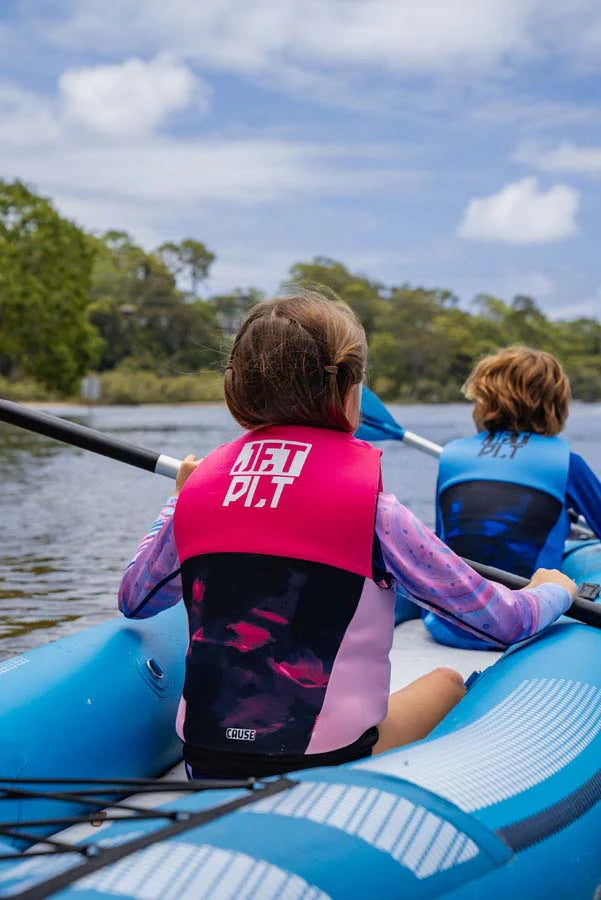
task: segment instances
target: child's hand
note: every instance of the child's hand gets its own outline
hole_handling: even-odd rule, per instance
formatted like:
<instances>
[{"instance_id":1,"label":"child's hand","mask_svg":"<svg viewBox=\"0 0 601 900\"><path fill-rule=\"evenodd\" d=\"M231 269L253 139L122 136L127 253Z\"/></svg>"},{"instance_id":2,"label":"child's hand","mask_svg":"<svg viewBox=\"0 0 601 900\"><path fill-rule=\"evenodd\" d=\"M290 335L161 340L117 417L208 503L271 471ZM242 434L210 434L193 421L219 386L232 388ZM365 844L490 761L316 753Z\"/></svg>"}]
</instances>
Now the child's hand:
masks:
<instances>
[{"instance_id":1,"label":"child's hand","mask_svg":"<svg viewBox=\"0 0 601 900\"><path fill-rule=\"evenodd\" d=\"M186 481L202 460L196 459L195 455L191 454L185 457L180 466L177 472L175 490L172 496L178 496Z\"/></svg>"},{"instance_id":2,"label":"child's hand","mask_svg":"<svg viewBox=\"0 0 601 900\"><path fill-rule=\"evenodd\" d=\"M574 600L578 593L578 587L574 581L556 569L551 569L539 568L533 575L526 589L536 587L546 583L550 583L557 584L566 589Z\"/></svg>"}]
</instances>

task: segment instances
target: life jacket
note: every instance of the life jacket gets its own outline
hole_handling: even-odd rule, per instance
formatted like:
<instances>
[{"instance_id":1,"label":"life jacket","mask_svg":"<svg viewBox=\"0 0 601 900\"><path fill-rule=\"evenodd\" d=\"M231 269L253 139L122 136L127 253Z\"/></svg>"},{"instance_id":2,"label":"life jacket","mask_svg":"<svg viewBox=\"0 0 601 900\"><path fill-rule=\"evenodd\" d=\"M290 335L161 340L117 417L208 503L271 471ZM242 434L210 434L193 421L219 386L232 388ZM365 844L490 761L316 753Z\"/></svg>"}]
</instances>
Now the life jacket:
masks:
<instances>
[{"instance_id":1,"label":"life jacket","mask_svg":"<svg viewBox=\"0 0 601 900\"><path fill-rule=\"evenodd\" d=\"M437 491L437 534L458 555L529 578L538 567L560 568L563 548L570 526L565 503L565 495L570 459L570 446L560 438L503 431L491 433L486 432L447 443L440 458ZM456 646L478 648L492 646L429 613L423 620L436 640Z\"/></svg>"},{"instance_id":2,"label":"life jacket","mask_svg":"<svg viewBox=\"0 0 601 900\"><path fill-rule=\"evenodd\" d=\"M230 759L229 772L241 771L235 758L284 757L292 761L303 756L315 758L355 743L386 716L390 679L389 655L394 625L394 592L378 587L373 579L372 557L377 499L380 486L380 451L340 431L297 426L272 426L247 434L208 455L188 479L180 495L174 515L174 528L190 631L184 689L177 722L187 761L206 772L211 758Z\"/></svg>"}]
</instances>

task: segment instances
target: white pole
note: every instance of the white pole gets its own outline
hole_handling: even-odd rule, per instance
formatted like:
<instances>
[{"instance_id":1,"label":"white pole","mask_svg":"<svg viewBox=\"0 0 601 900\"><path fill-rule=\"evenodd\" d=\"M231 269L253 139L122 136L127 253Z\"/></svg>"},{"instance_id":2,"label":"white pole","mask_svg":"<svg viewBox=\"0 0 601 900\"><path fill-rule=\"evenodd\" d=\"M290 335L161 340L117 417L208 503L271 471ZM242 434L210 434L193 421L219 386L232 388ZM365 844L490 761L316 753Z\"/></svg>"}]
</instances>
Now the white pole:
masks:
<instances>
[{"instance_id":1,"label":"white pole","mask_svg":"<svg viewBox=\"0 0 601 900\"><path fill-rule=\"evenodd\" d=\"M179 468L181 464L181 460L179 460L170 456L161 454L158 458L154 469L155 473L161 475L175 479Z\"/></svg>"},{"instance_id":2,"label":"white pole","mask_svg":"<svg viewBox=\"0 0 601 900\"><path fill-rule=\"evenodd\" d=\"M432 456L438 458L441 456L443 448L438 444L409 431L405 430L403 438L403 442Z\"/></svg>"}]
</instances>

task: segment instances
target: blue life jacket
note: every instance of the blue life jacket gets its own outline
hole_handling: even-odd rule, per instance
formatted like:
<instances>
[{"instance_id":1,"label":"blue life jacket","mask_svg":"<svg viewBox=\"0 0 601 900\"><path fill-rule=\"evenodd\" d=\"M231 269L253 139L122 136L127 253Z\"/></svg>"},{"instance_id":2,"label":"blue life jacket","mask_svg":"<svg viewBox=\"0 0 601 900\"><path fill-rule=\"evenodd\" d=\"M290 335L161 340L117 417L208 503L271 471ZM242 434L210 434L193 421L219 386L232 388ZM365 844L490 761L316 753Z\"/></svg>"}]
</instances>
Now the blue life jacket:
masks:
<instances>
[{"instance_id":1,"label":"blue life jacket","mask_svg":"<svg viewBox=\"0 0 601 900\"><path fill-rule=\"evenodd\" d=\"M446 445L440 460L437 490L437 534L458 555L529 578L538 567L560 568L564 544L570 528L565 499L570 459L570 447L563 439L527 433L483 432L474 436L453 441ZM472 648L492 647L430 613L424 620L433 637L443 643Z\"/></svg>"}]
</instances>

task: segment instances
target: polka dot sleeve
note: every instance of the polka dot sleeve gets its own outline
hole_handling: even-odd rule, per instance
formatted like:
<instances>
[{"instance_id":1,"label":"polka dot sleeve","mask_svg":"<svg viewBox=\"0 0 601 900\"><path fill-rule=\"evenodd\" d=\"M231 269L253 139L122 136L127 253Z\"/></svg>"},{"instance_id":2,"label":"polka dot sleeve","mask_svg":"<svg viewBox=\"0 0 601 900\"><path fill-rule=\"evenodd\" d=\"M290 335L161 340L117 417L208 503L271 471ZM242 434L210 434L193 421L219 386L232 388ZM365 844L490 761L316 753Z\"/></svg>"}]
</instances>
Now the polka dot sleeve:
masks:
<instances>
[{"instance_id":1,"label":"polka dot sleeve","mask_svg":"<svg viewBox=\"0 0 601 900\"><path fill-rule=\"evenodd\" d=\"M392 495L380 493L376 521L376 532L380 542L385 565L400 589L412 600L473 633L504 646L518 642L544 629L569 607L571 599L567 589L553 584L545 584L536 588L513 591L479 576Z\"/></svg>"}]
</instances>

